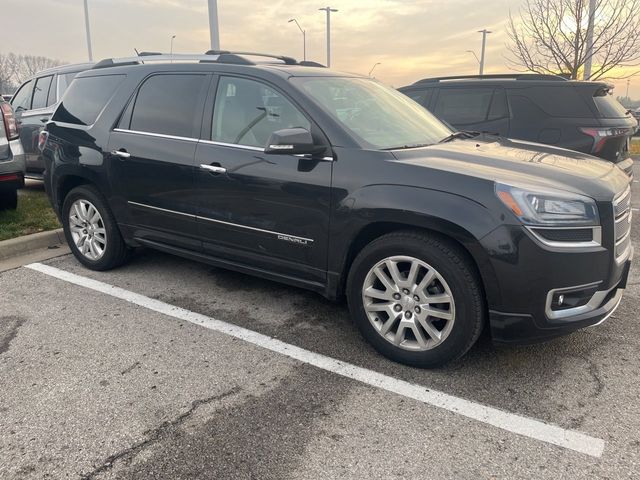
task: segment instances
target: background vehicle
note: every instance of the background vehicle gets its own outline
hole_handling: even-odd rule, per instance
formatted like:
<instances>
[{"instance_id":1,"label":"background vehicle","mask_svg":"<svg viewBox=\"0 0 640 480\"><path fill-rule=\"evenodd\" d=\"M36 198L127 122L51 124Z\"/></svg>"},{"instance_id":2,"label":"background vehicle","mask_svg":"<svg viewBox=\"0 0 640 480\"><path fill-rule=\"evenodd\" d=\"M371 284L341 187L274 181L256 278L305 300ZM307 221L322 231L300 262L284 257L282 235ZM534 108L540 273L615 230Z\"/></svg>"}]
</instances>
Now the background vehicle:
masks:
<instances>
[{"instance_id":1,"label":"background vehicle","mask_svg":"<svg viewBox=\"0 0 640 480\"><path fill-rule=\"evenodd\" d=\"M68 65L57 67L40 72L22 84L13 96L11 101L20 129L21 140L26 157L27 173L26 178L41 179L44 166L39 158L38 141L38 136L44 125L50 118L62 96L75 76L80 72L91 67L91 63Z\"/></svg>"},{"instance_id":2,"label":"background vehicle","mask_svg":"<svg viewBox=\"0 0 640 480\"><path fill-rule=\"evenodd\" d=\"M0 209L9 208L14 210L17 206L17 190L24 185L25 161L23 152L19 137L19 131L17 123L15 119L11 105L7 102L0 100Z\"/></svg>"},{"instance_id":3,"label":"background vehicle","mask_svg":"<svg viewBox=\"0 0 640 480\"><path fill-rule=\"evenodd\" d=\"M213 52L209 55L136 58L105 60L77 76L42 134L46 191L61 219L71 251L84 266L102 271L125 263L130 248L141 245L316 291L332 299L346 296L353 319L367 340L385 356L411 365L435 366L463 355L477 339L487 320L495 342L532 342L554 337L605 320L621 302L632 255L629 177L613 165L576 152L506 139L464 139L406 96L371 79L298 64L290 58Z\"/></svg>"},{"instance_id":4,"label":"background vehicle","mask_svg":"<svg viewBox=\"0 0 640 480\"><path fill-rule=\"evenodd\" d=\"M492 133L503 136L547 144L591 154L615 163L632 177L633 164L629 152L629 139L635 132L637 121L611 94L613 86L600 82L569 81L559 76L534 74L462 76L427 78L399 90L421 104L439 118L459 129Z\"/></svg>"}]
</instances>

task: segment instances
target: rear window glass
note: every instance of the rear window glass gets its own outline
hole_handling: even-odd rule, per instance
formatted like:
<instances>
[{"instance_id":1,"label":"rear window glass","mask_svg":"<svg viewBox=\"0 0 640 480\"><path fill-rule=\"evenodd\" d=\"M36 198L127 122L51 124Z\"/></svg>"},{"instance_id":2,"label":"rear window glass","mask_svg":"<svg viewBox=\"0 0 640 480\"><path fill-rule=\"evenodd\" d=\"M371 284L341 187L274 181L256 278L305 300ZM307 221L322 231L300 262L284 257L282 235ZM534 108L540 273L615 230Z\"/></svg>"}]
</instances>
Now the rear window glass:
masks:
<instances>
[{"instance_id":1,"label":"rear window glass","mask_svg":"<svg viewBox=\"0 0 640 480\"><path fill-rule=\"evenodd\" d=\"M136 98L131 119L130 129L132 130L185 137L193 137L197 118L196 114L200 109L199 103L207 77L203 75L189 74L168 74L166 75L155 75L146 80L140 88Z\"/></svg>"},{"instance_id":2,"label":"rear window glass","mask_svg":"<svg viewBox=\"0 0 640 480\"><path fill-rule=\"evenodd\" d=\"M125 77L125 75L105 75L101 76L77 78L73 81L52 118L53 121L83 125L92 125L96 120L98 116Z\"/></svg>"},{"instance_id":3,"label":"rear window glass","mask_svg":"<svg viewBox=\"0 0 640 480\"><path fill-rule=\"evenodd\" d=\"M593 99L599 112L603 118L619 118L626 117L628 109L621 104L609 93L602 96L594 96Z\"/></svg>"}]
</instances>

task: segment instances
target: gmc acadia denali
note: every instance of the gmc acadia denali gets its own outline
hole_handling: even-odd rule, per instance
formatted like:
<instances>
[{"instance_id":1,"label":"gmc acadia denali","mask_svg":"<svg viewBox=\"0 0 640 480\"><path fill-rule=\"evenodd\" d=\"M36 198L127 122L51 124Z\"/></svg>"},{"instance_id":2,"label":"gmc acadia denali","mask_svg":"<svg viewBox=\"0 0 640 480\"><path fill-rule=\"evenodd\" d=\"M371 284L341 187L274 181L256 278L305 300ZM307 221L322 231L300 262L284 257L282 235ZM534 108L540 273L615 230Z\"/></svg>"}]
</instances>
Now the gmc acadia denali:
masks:
<instances>
[{"instance_id":1,"label":"gmc acadia denali","mask_svg":"<svg viewBox=\"0 0 640 480\"><path fill-rule=\"evenodd\" d=\"M630 179L618 167L588 155L538 144L452 131L408 97L369 78L339 73L285 57L212 51L205 55L141 57L105 60L76 76L39 140L46 166L45 181L50 200L63 223L67 240L76 258L89 269L106 270L122 264L133 247L144 246L316 291L331 299L346 297L352 316L365 338L381 353L398 362L429 368L460 357L474 344L487 321L494 342L521 343L541 341L602 322L617 308L625 288L633 250L630 238Z\"/></svg>"}]
</instances>

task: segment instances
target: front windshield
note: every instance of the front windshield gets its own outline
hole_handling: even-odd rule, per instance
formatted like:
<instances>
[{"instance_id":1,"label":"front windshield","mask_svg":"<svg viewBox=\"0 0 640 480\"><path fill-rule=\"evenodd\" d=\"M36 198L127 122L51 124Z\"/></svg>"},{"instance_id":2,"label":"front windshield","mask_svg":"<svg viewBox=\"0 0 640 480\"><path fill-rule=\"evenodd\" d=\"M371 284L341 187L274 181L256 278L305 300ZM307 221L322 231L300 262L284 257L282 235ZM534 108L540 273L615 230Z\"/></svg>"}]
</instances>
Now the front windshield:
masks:
<instances>
[{"instance_id":1,"label":"front windshield","mask_svg":"<svg viewBox=\"0 0 640 480\"><path fill-rule=\"evenodd\" d=\"M367 146L376 149L390 149L435 144L449 136L452 131L422 107L403 94L372 79L336 77L295 77L291 80L312 97L318 104L351 133Z\"/></svg>"}]
</instances>

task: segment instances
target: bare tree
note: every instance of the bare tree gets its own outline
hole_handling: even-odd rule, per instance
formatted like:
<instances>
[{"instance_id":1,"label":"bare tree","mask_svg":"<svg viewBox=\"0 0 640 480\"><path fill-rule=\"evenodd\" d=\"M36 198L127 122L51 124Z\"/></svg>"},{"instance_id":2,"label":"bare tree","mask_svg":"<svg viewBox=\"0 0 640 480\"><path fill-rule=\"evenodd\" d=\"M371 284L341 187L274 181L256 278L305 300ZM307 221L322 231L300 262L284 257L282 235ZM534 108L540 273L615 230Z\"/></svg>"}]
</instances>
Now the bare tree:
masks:
<instances>
[{"instance_id":1,"label":"bare tree","mask_svg":"<svg viewBox=\"0 0 640 480\"><path fill-rule=\"evenodd\" d=\"M513 56L509 61L514 66L541 73L548 73L565 75L573 79L579 79L589 55L587 48L587 32L589 20L589 0L526 0L525 5L520 9L518 20L510 13L508 32L510 40L509 48ZM616 68L640 66L640 0L597 0L596 4L594 25L591 80L612 77ZM617 76L622 79L638 72Z\"/></svg>"},{"instance_id":2,"label":"bare tree","mask_svg":"<svg viewBox=\"0 0 640 480\"><path fill-rule=\"evenodd\" d=\"M4 93L11 92L24 81L28 78L45 69L63 64L60 61L41 56L25 55L21 55L13 53L7 54L0 54L0 93Z\"/></svg>"}]
</instances>

